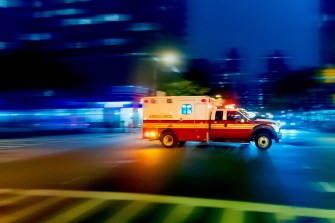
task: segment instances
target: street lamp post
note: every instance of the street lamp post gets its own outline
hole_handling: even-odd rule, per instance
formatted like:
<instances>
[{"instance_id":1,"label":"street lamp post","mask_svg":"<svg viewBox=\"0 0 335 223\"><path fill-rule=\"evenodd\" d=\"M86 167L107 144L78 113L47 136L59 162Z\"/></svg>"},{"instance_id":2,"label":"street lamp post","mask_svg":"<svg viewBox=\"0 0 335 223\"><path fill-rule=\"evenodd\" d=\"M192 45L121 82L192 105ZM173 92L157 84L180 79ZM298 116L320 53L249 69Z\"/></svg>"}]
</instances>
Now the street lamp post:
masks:
<instances>
[{"instance_id":1,"label":"street lamp post","mask_svg":"<svg viewBox=\"0 0 335 223\"><path fill-rule=\"evenodd\" d=\"M157 92L156 94L157 90L157 75L159 67L159 62L157 61L155 61L153 75L153 96L156 96Z\"/></svg>"},{"instance_id":2,"label":"street lamp post","mask_svg":"<svg viewBox=\"0 0 335 223\"><path fill-rule=\"evenodd\" d=\"M154 57L153 60L155 61L153 75L153 96L156 96L157 94L157 79L159 68L161 64L168 66L172 65L177 63L179 58L178 57L176 53L171 52L167 52L158 57Z\"/></svg>"}]
</instances>

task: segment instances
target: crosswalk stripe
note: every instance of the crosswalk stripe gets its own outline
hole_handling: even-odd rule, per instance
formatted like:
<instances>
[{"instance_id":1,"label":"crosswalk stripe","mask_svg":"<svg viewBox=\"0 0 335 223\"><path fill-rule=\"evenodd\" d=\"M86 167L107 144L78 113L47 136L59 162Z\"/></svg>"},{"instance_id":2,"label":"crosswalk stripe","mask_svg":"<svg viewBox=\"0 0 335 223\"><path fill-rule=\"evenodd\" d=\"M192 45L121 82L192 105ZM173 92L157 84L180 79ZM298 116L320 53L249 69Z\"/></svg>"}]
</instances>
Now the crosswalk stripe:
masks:
<instances>
[{"instance_id":1,"label":"crosswalk stripe","mask_svg":"<svg viewBox=\"0 0 335 223\"><path fill-rule=\"evenodd\" d=\"M4 208L8 207L15 208L15 212L0 213L0 222L11 222L15 221L26 222L32 222L32 218L44 214L44 222L78 222L99 215L103 214L105 220L97 222L108 222L108 220L120 220L117 222L131 222L137 219L145 220L144 218L153 217L153 219L160 218L159 222L183 222L191 219L195 216L200 216L205 220L211 220L210 222L218 222L222 223L229 222L248 222L252 223L261 221L276 223L290 221L299 221L303 219L315 219L324 220L321 222L333 222L335 219L335 211L330 209L309 208L258 203L197 198L142 194L115 192L101 192L54 190L30 190L0 189L0 195L5 196L19 196L11 202L2 204ZM64 203L76 199L77 201L63 208L59 208L59 203L64 201ZM20 203L20 196L25 196L27 197L29 202ZM130 203L126 206L119 208L119 202ZM43 213L44 210L49 210L52 209L56 212ZM36 198L44 198L40 202L36 203Z\"/></svg>"}]
</instances>

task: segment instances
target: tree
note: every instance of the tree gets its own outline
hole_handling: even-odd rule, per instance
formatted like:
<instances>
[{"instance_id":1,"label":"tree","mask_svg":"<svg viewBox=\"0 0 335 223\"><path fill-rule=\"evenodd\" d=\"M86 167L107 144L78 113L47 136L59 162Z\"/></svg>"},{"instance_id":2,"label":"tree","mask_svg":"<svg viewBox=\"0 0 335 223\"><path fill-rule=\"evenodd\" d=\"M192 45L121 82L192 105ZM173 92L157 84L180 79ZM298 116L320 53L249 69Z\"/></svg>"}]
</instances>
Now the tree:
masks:
<instances>
[{"instance_id":1,"label":"tree","mask_svg":"<svg viewBox=\"0 0 335 223\"><path fill-rule=\"evenodd\" d=\"M194 82L187 80L183 80L179 81L165 84L166 85L162 86L162 90L166 92L167 95L172 96L179 96L198 95L203 95L210 91L210 89L208 88L201 87L200 85Z\"/></svg>"}]
</instances>

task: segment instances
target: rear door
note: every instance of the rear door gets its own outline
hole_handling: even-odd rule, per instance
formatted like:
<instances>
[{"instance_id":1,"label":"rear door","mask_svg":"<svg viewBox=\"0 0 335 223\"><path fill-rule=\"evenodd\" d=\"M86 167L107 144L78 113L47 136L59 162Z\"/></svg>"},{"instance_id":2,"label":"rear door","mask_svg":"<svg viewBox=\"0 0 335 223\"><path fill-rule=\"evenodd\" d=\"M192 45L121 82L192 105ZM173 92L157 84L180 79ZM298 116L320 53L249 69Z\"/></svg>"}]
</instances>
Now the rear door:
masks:
<instances>
[{"instance_id":1,"label":"rear door","mask_svg":"<svg viewBox=\"0 0 335 223\"><path fill-rule=\"evenodd\" d=\"M180 99L178 102L177 112L176 117L178 118L175 130L176 133L179 141L191 141L195 140L195 99Z\"/></svg>"}]
</instances>

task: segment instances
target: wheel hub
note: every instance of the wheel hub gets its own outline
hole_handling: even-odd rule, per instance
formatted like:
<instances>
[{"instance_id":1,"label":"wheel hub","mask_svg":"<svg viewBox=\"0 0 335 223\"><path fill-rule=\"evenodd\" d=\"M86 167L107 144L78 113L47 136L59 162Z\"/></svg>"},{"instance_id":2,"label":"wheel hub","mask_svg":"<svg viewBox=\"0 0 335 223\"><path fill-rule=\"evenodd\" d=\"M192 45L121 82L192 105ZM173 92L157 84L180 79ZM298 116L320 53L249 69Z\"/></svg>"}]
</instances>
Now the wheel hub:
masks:
<instances>
[{"instance_id":1,"label":"wheel hub","mask_svg":"<svg viewBox=\"0 0 335 223\"><path fill-rule=\"evenodd\" d=\"M165 145L169 146L172 145L173 141L172 137L170 136L165 136L163 140Z\"/></svg>"},{"instance_id":2,"label":"wheel hub","mask_svg":"<svg viewBox=\"0 0 335 223\"><path fill-rule=\"evenodd\" d=\"M258 143L262 148L266 148L269 144L269 139L266 137L261 137L258 139Z\"/></svg>"}]
</instances>

